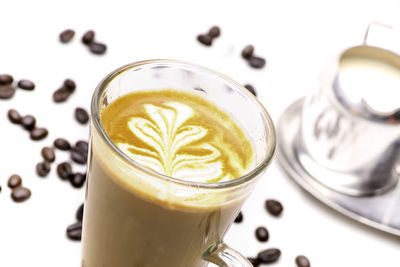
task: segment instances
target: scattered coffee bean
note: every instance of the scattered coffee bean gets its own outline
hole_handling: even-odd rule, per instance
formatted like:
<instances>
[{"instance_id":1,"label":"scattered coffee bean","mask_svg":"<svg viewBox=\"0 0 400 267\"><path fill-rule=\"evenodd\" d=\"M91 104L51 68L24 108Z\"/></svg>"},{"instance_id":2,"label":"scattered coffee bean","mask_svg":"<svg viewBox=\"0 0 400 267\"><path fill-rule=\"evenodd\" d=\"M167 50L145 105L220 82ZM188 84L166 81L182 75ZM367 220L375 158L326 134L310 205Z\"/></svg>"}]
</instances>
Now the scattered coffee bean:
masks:
<instances>
[{"instance_id":1,"label":"scattered coffee bean","mask_svg":"<svg viewBox=\"0 0 400 267\"><path fill-rule=\"evenodd\" d=\"M55 158L55 153L53 148L49 147L43 147L41 151L41 153L42 157L46 160L44 161L50 162L54 162Z\"/></svg>"},{"instance_id":2,"label":"scattered coffee bean","mask_svg":"<svg viewBox=\"0 0 400 267\"><path fill-rule=\"evenodd\" d=\"M100 55L105 53L107 49L107 46L105 44L94 42L93 42L89 44L89 50L94 54Z\"/></svg>"},{"instance_id":3,"label":"scattered coffee bean","mask_svg":"<svg viewBox=\"0 0 400 267\"><path fill-rule=\"evenodd\" d=\"M310 262L308 258L302 255L296 257L295 261L298 267L311 267Z\"/></svg>"},{"instance_id":4,"label":"scattered coffee bean","mask_svg":"<svg viewBox=\"0 0 400 267\"><path fill-rule=\"evenodd\" d=\"M256 90L255 89L252 85L248 84L244 85L244 87L250 91L254 96L257 96Z\"/></svg>"},{"instance_id":5,"label":"scattered coffee bean","mask_svg":"<svg viewBox=\"0 0 400 267\"><path fill-rule=\"evenodd\" d=\"M58 103L63 102L64 102L69 98L70 94L70 93L66 87L62 87L58 89L53 93L53 98L54 102Z\"/></svg>"},{"instance_id":6,"label":"scattered coffee bean","mask_svg":"<svg viewBox=\"0 0 400 267\"><path fill-rule=\"evenodd\" d=\"M243 58L248 59L253 56L254 50L254 46L252 45L248 45L243 49L241 54Z\"/></svg>"},{"instance_id":7,"label":"scattered coffee bean","mask_svg":"<svg viewBox=\"0 0 400 267\"><path fill-rule=\"evenodd\" d=\"M80 222L82 222L83 218L84 208L84 204L82 203L78 209L76 213L76 219Z\"/></svg>"},{"instance_id":8,"label":"scattered coffee bean","mask_svg":"<svg viewBox=\"0 0 400 267\"><path fill-rule=\"evenodd\" d=\"M260 242L264 242L268 241L269 237L269 233L267 229L266 228L261 226L262 227L258 227L255 232L256 237Z\"/></svg>"},{"instance_id":9,"label":"scattered coffee bean","mask_svg":"<svg viewBox=\"0 0 400 267\"><path fill-rule=\"evenodd\" d=\"M44 139L48 134L48 130L45 128L34 128L34 129L30 131L30 138L35 141Z\"/></svg>"},{"instance_id":10,"label":"scattered coffee bean","mask_svg":"<svg viewBox=\"0 0 400 267\"><path fill-rule=\"evenodd\" d=\"M72 174L72 169L71 164L67 162L64 162L57 165L57 173L60 178L64 180L68 179Z\"/></svg>"},{"instance_id":11,"label":"scattered coffee bean","mask_svg":"<svg viewBox=\"0 0 400 267\"><path fill-rule=\"evenodd\" d=\"M82 223L80 222L78 222L73 224L69 226L68 225L66 232L68 237L73 240L81 240L82 230Z\"/></svg>"},{"instance_id":12,"label":"scattered coffee bean","mask_svg":"<svg viewBox=\"0 0 400 267\"><path fill-rule=\"evenodd\" d=\"M84 34L82 38L82 42L87 45L88 44L92 43L94 39L95 35L95 32L92 30L87 31L85 34Z\"/></svg>"},{"instance_id":13,"label":"scattered coffee bean","mask_svg":"<svg viewBox=\"0 0 400 267\"><path fill-rule=\"evenodd\" d=\"M82 124L86 124L89 120L89 116L86 110L82 108L76 108L75 111L75 117L78 122Z\"/></svg>"},{"instance_id":14,"label":"scattered coffee bean","mask_svg":"<svg viewBox=\"0 0 400 267\"><path fill-rule=\"evenodd\" d=\"M279 249L273 248L271 249L267 249L258 253L257 258L258 259L260 263L273 263L277 261L280 257L281 256L281 252Z\"/></svg>"},{"instance_id":15,"label":"scattered coffee bean","mask_svg":"<svg viewBox=\"0 0 400 267\"><path fill-rule=\"evenodd\" d=\"M75 145L75 148L79 149L82 153L87 154L88 152L88 142L84 141L80 140L82 141L78 141Z\"/></svg>"},{"instance_id":16,"label":"scattered coffee bean","mask_svg":"<svg viewBox=\"0 0 400 267\"><path fill-rule=\"evenodd\" d=\"M221 30L220 29L218 26L213 26L209 31L208 35L213 38L219 37L220 35Z\"/></svg>"},{"instance_id":17,"label":"scattered coffee bean","mask_svg":"<svg viewBox=\"0 0 400 267\"><path fill-rule=\"evenodd\" d=\"M22 120L22 118L18 111L17 111L14 109L10 109L7 114L10 121L15 124L20 124Z\"/></svg>"},{"instance_id":18,"label":"scattered coffee bean","mask_svg":"<svg viewBox=\"0 0 400 267\"><path fill-rule=\"evenodd\" d=\"M197 40L204 45L209 46L213 45L212 44L212 37L210 35L206 34L201 34L197 36Z\"/></svg>"},{"instance_id":19,"label":"scattered coffee bean","mask_svg":"<svg viewBox=\"0 0 400 267\"><path fill-rule=\"evenodd\" d=\"M21 122L22 126L27 130L29 131L33 129L35 127L36 123L36 118L31 115L27 115L23 117L22 116Z\"/></svg>"},{"instance_id":20,"label":"scattered coffee bean","mask_svg":"<svg viewBox=\"0 0 400 267\"><path fill-rule=\"evenodd\" d=\"M9 84L10 85L0 85L0 99L9 99L14 96L15 92L15 88L11 87L13 86Z\"/></svg>"},{"instance_id":21,"label":"scattered coffee bean","mask_svg":"<svg viewBox=\"0 0 400 267\"><path fill-rule=\"evenodd\" d=\"M66 139L62 138L57 138L54 142L54 146L59 149L65 151L66 151L71 149L71 145L70 144Z\"/></svg>"},{"instance_id":22,"label":"scattered coffee bean","mask_svg":"<svg viewBox=\"0 0 400 267\"><path fill-rule=\"evenodd\" d=\"M270 199L265 202L265 206L268 211L271 215L278 216L280 215L283 210L283 208L282 204L278 201L273 199Z\"/></svg>"},{"instance_id":23,"label":"scattered coffee bean","mask_svg":"<svg viewBox=\"0 0 400 267\"><path fill-rule=\"evenodd\" d=\"M46 162L41 162L36 165L36 172L40 177L44 177L47 176L50 171L51 168L50 163Z\"/></svg>"},{"instance_id":24,"label":"scattered coffee bean","mask_svg":"<svg viewBox=\"0 0 400 267\"><path fill-rule=\"evenodd\" d=\"M70 29L68 29L64 30L64 31L60 33L59 38L62 43L67 43L74 37L75 33L74 31Z\"/></svg>"},{"instance_id":25,"label":"scattered coffee bean","mask_svg":"<svg viewBox=\"0 0 400 267\"><path fill-rule=\"evenodd\" d=\"M251 264L255 267L258 267L260 263L258 259L253 257L249 257L247 258Z\"/></svg>"},{"instance_id":26,"label":"scattered coffee bean","mask_svg":"<svg viewBox=\"0 0 400 267\"><path fill-rule=\"evenodd\" d=\"M80 173L76 173L74 174L69 176L69 180L70 180L72 186L76 188L81 188L85 182L86 180L86 174Z\"/></svg>"},{"instance_id":27,"label":"scattered coffee bean","mask_svg":"<svg viewBox=\"0 0 400 267\"><path fill-rule=\"evenodd\" d=\"M22 202L26 200L31 196L31 192L29 189L22 186L19 186L14 188L13 187L11 195L12 199L16 202Z\"/></svg>"},{"instance_id":28,"label":"scattered coffee bean","mask_svg":"<svg viewBox=\"0 0 400 267\"><path fill-rule=\"evenodd\" d=\"M12 188L10 189L20 186L22 184L22 180L20 176L16 174L14 174L10 176L7 183L8 187Z\"/></svg>"},{"instance_id":29,"label":"scattered coffee bean","mask_svg":"<svg viewBox=\"0 0 400 267\"><path fill-rule=\"evenodd\" d=\"M243 215L241 211L240 211L234 221L236 223L241 223L243 220Z\"/></svg>"},{"instance_id":30,"label":"scattered coffee bean","mask_svg":"<svg viewBox=\"0 0 400 267\"><path fill-rule=\"evenodd\" d=\"M7 74L0 74L0 85L8 85L12 83L14 79L13 78L11 75Z\"/></svg>"},{"instance_id":31,"label":"scattered coffee bean","mask_svg":"<svg viewBox=\"0 0 400 267\"><path fill-rule=\"evenodd\" d=\"M71 149L71 159L75 162L79 164L86 164L87 160L87 153L85 153L81 150L78 148L75 147Z\"/></svg>"},{"instance_id":32,"label":"scattered coffee bean","mask_svg":"<svg viewBox=\"0 0 400 267\"><path fill-rule=\"evenodd\" d=\"M35 84L32 81L24 79L18 82L18 86L20 89L29 90L31 91L32 90L35 88Z\"/></svg>"},{"instance_id":33,"label":"scattered coffee bean","mask_svg":"<svg viewBox=\"0 0 400 267\"><path fill-rule=\"evenodd\" d=\"M263 58L255 56L251 56L248 60L249 65L252 67L257 69L262 68L265 66L266 62L267 61Z\"/></svg>"},{"instance_id":34,"label":"scattered coffee bean","mask_svg":"<svg viewBox=\"0 0 400 267\"><path fill-rule=\"evenodd\" d=\"M66 88L69 93L73 93L74 92L76 88L76 84L73 80L69 79L65 79L67 80L64 80L63 87Z\"/></svg>"}]
</instances>

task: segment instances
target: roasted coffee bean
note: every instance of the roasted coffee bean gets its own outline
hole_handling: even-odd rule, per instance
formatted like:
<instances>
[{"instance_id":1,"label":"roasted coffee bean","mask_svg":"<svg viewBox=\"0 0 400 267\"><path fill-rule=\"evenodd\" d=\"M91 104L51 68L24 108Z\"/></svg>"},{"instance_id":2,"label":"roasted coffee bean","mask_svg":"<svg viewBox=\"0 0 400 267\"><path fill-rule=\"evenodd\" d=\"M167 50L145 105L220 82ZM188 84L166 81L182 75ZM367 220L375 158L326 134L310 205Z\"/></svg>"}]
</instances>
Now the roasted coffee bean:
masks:
<instances>
[{"instance_id":1,"label":"roasted coffee bean","mask_svg":"<svg viewBox=\"0 0 400 267\"><path fill-rule=\"evenodd\" d=\"M283 210L283 208L282 204L278 201L273 199L270 199L265 202L265 206L268 211L271 215L278 216L280 215Z\"/></svg>"},{"instance_id":2,"label":"roasted coffee bean","mask_svg":"<svg viewBox=\"0 0 400 267\"><path fill-rule=\"evenodd\" d=\"M75 111L75 117L78 122L82 124L86 124L89 120L89 116L86 110L82 108L76 108Z\"/></svg>"},{"instance_id":3,"label":"roasted coffee bean","mask_svg":"<svg viewBox=\"0 0 400 267\"><path fill-rule=\"evenodd\" d=\"M21 122L22 126L27 130L29 131L33 129L35 127L36 123L36 118L31 115L27 115L23 117L22 116Z\"/></svg>"},{"instance_id":4,"label":"roasted coffee bean","mask_svg":"<svg viewBox=\"0 0 400 267\"><path fill-rule=\"evenodd\" d=\"M73 240L81 240L82 230L82 223L80 222L78 222L73 224L69 226L68 225L66 232L68 237Z\"/></svg>"},{"instance_id":5,"label":"roasted coffee bean","mask_svg":"<svg viewBox=\"0 0 400 267\"><path fill-rule=\"evenodd\" d=\"M48 130L45 128L34 128L34 129L30 131L30 136L31 140L35 140L35 141L44 139L48 134Z\"/></svg>"},{"instance_id":6,"label":"roasted coffee bean","mask_svg":"<svg viewBox=\"0 0 400 267\"><path fill-rule=\"evenodd\" d=\"M13 85L0 85L0 99L9 99L14 96L16 90L11 86Z\"/></svg>"},{"instance_id":7,"label":"roasted coffee bean","mask_svg":"<svg viewBox=\"0 0 400 267\"><path fill-rule=\"evenodd\" d=\"M47 176L50 171L51 168L50 163L49 163L45 161L46 162L41 162L36 165L36 172L40 177L44 177Z\"/></svg>"},{"instance_id":8,"label":"roasted coffee bean","mask_svg":"<svg viewBox=\"0 0 400 267\"><path fill-rule=\"evenodd\" d=\"M206 34L201 34L197 36L197 40L204 45L209 46L213 45L212 44L212 37L210 35Z\"/></svg>"},{"instance_id":9,"label":"roasted coffee bean","mask_svg":"<svg viewBox=\"0 0 400 267\"><path fill-rule=\"evenodd\" d=\"M63 102L64 102L69 98L70 94L69 90L64 86L56 90L53 94L53 98L54 102L58 103Z\"/></svg>"},{"instance_id":10,"label":"roasted coffee bean","mask_svg":"<svg viewBox=\"0 0 400 267\"><path fill-rule=\"evenodd\" d=\"M266 60L263 58L255 56L251 56L250 58L249 56L248 62L250 66L254 68L259 69L264 67L266 63Z\"/></svg>"},{"instance_id":11,"label":"roasted coffee bean","mask_svg":"<svg viewBox=\"0 0 400 267\"><path fill-rule=\"evenodd\" d=\"M208 35L213 38L219 37L221 32L220 28L217 26L213 26L209 31Z\"/></svg>"},{"instance_id":12,"label":"roasted coffee bean","mask_svg":"<svg viewBox=\"0 0 400 267\"><path fill-rule=\"evenodd\" d=\"M85 34L84 34L82 38L82 42L87 45L88 44L92 43L94 39L95 35L95 32L92 30L87 31Z\"/></svg>"},{"instance_id":13,"label":"roasted coffee bean","mask_svg":"<svg viewBox=\"0 0 400 267\"><path fill-rule=\"evenodd\" d=\"M14 188L21 185L22 184L22 180L20 176L16 174L14 174L10 176L7 183L8 187L13 188Z\"/></svg>"},{"instance_id":14,"label":"roasted coffee bean","mask_svg":"<svg viewBox=\"0 0 400 267\"><path fill-rule=\"evenodd\" d=\"M311 267L310 262L308 258L302 255L296 257L295 261L298 267Z\"/></svg>"},{"instance_id":15,"label":"roasted coffee bean","mask_svg":"<svg viewBox=\"0 0 400 267\"><path fill-rule=\"evenodd\" d=\"M18 111L17 111L14 109L10 109L7 114L10 121L15 124L20 124L22 120L22 118Z\"/></svg>"},{"instance_id":16,"label":"roasted coffee bean","mask_svg":"<svg viewBox=\"0 0 400 267\"><path fill-rule=\"evenodd\" d=\"M93 53L99 55L104 54L106 52L107 48L108 47L104 44L95 42L93 42L89 44L89 50Z\"/></svg>"},{"instance_id":17,"label":"roasted coffee bean","mask_svg":"<svg viewBox=\"0 0 400 267\"><path fill-rule=\"evenodd\" d=\"M0 85L8 85L12 83L14 79L13 78L11 75L7 74L0 74Z\"/></svg>"},{"instance_id":18,"label":"roasted coffee bean","mask_svg":"<svg viewBox=\"0 0 400 267\"><path fill-rule=\"evenodd\" d=\"M70 144L66 139L62 138L57 138L54 142L54 146L58 149L65 151L69 150L71 149L71 145Z\"/></svg>"},{"instance_id":19,"label":"roasted coffee bean","mask_svg":"<svg viewBox=\"0 0 400 267\"><path fill-rule=\"evenodd\" d=\"M84 208L84 204L82 203L78 209L76 213L76 219L80 222L82 222L83 218Z\"/></svg>"},{"instance_id":20,"label":"roasted coffee bean","mask_svg":"<svg viewBox=\"0 0 400 267\"><path fill-rule=\"evenodd\" d=\"M59 38L62 43L67 43L74 37L75 33L74 31L70 29L68 29L64 30L64 31L60 33Z\"/></svg>"},{"instance_id":21,"label":"roasted coffee bean","mask_svg":"<svg viewBox=\"0 0 400 267\"><path fill-rule=\"evenodd\" d=\"M80 140L82 141L79 141L75 144L75 148L79 149L81 152L87 154L88 152L88 142L84 141Z\"/></svg>"},{"instance_id":22,"label":"roasted coffee bean","mask_svg":"<svg viewBox=\"0 0 400 267\"><path fill-rule=\"evenodd\" d=\"M261 242L265 242L268 241L269 237L269 233L267 229L266 228L261 226L261 227L256 228L255 234L257 239Z\"/></svg>"},{"instance_id":23,"label":"roasted coffee bean","mask_svg":"<svg viewBox=\"0 0 400 267\"><path fill-rule=\"evenodd\" d=\"M19 186L14 188L13 187L11 195L12 199L16 202L22 202L26 200L31 196L31 192L29 189L22 186Z\"/></svg>"},{"instance_id":24,"label":"roasted coffee bean","mask_svg":"<svg viewBox=\"0 0 400 267\"><path fill-rule=\"evenodd\" d=\"M255 267L258 267L260 263L258 259L253 257L249 257L247 258L251 264Z\"/></svg>"},{"instance_id":25,"label":"roasted coffee bean","mask_svg":"<svg viewBox=\"0 0 400 267\"><path fill-rule=\"evenodd\" d=\"M75 162L79 164L86 164L87 160L87 153L85 153L81 150L78 148L75 147L71 149L71 159Z\"/></svg>"},{"instance_id":26,"label":"roasted coffee bean","mask_svg":"<svg viewBox=\"0 0 400 267\"><path fill-rule=\"evenodd\" d=\"M254 96L257 96L256 90L255 89L252 85L248 84L244 85L244 87L250 91Z\"/></svg>"},{"instance_id":27,"label":"roasted coffee bean","mask_svg":"<svg viewBox=\"0 0 400 267\"><path fill-rule=\"evenodd\" d=\"M31 91L32 90L35 88L35 84L32 81L24 79L18 82L18 86L20 89L29 90Z\"/></svg>"},{"instance_id":28,"label":"roasted coffee bean","mask_svg":"<svg viewBox=\"0 0 400 267\"><path fill-rule=\"evenodd\" d=\"M57 173L60 178L64 180L68 179L72 173L72 168L70 163L66 162L63 162L57 165Z\"/></svg>"},{"instance_id":29,"label":"roasted coffee bean","mask_svg":"<svg viewBox=\"0 0 400 267\"><path fill-rule=\"evenodd\" d=\"M86 175L82 173L80 173L70 174L69 179L70 181L72 186L76 188L81 188L85 182L86 180Z\"/></svg>"},{"instance_id":30,"label":"roasted coffee bean","mask_svg":"<svg viewBox=\"0 0 400 267\"><path fill-rule=\"evenodd\" d=\"M243 58L248 59L253 56L254 50L254 46L252 45L248 45L243 49L241 54Z\"/></svg>"},{"instance_id":31,"label":"roasted coffee bean","mask_svg":"<svg viewBox=\"0 0 400 267\"><path fill-rule=\"evenodd\" d=\"M273 263L277 261L280 257L281 256L281 252L279 249L273 248L271 249L267 249L258 253L257 258L258 259L260 263Z\"/></svg>"},{"instance_id":32,"label":"roasted coffee bean","mask_svg":"<svg viewBox=\"0 0 400 267\"><path fill-rule=\"evenodd\" d=\"M53 148L49 147L43 147L41 151L41 154L44 159L48 162L54 162L55 158L55 153Z\"/></svg>"},{"instance_id":33,"label":"roasted coffee bean","mask_svg":"<svg viewBox=\"0 0 400 267\"><path fill-rule=\"evenodd\" d=\"M73 93L74 92L76 88L76 84L73 80L69 79L65 79L63 84L63 88L67 88L66 89L69 93Z\"/></svg>"},{"instance_id":34,"label":"roasted coffee bean","mask_svg":"<svg viewBox=\"0 0 400 267\"><path fill-rule=\"evenodd\" d=\"M243 215L241 211L240 211L234 221L236 223L241 223L243 220Z\"/></svg>"}]
</instances>

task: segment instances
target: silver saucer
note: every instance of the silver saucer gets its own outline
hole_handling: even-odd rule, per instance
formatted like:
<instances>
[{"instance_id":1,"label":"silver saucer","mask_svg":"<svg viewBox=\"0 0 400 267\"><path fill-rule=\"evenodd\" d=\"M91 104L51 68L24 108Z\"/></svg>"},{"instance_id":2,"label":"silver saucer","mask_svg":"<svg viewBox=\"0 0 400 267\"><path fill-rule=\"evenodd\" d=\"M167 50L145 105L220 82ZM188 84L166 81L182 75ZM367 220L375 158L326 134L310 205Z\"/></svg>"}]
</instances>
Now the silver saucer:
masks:
<instances>
[{"instance_id":1,"label":"silver saucer","mask_svg":"<svg viewBox=\"0 0 400 267\"><path fill-rule=\"evenodd\" d=\"M400 183L390 190L384 193L377 195L361 197L346 195L330 189L319 182L309 174L298 159L297 146L297 142L304 98L301 98L290 105L281 116L278 122L277 128L278 148L278 160L283 169L298 183L307 191L316 198L335 210L355 220L372 227L395 235L400 236Z\"/></svg>"}]
</instances>

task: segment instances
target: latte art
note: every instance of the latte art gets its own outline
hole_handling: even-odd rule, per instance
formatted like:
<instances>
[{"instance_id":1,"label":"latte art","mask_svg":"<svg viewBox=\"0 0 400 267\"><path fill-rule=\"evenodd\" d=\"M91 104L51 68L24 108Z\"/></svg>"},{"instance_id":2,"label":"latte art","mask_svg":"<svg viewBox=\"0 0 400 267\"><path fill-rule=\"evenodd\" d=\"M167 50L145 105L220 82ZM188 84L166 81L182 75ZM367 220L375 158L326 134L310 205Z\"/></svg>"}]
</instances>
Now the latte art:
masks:
<instances>
[{"instance_id":1,"label":"latte art","mask_svg":"<svg viewBox=\"0 0 400 267\"><path fill-rule=\"evenodd\" d=\"M230 129L226 126L232 126L232 119L228 120L226 115L204 100L186 93L184 98L179 97L182 93L176 92L170 97L164 90L164 95L160 95L160 90L149 93L134 93L117 100L118 101L127 97L131 99L125 104L130 104L129 114L113 114L117 116L110 120L108 125L102 116L106 131L117 146L121 151L142 165L155 171L175 178L200 182L219 182L237 178L247 170L251 161L251 157L244 159L242 154L251 150L251 145L237 126ZM138 94L144 94L148 100L138 97ZM106 116L109 108L113 106L114 102L104 111ZM242 140L235 140L235 136L244 138ZM177 97L185 100L177 101ZM232 143L226 140L234 140ZM192 103L195 99L197 103Z\"/></svg>"}]
</instances>

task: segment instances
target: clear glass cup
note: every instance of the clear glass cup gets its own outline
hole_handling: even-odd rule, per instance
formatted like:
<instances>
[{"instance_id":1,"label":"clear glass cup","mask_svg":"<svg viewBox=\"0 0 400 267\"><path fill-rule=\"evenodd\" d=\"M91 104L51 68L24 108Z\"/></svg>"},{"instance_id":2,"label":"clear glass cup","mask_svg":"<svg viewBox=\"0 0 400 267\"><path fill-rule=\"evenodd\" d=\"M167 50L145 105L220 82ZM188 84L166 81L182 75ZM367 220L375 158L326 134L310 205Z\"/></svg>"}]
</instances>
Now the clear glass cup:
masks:
<instances>
[{"instance_id":1,"label":"clear glass cup","mask_svg":"<svg viewBox=\"0 0 400 267\"><path fill-rule=\"evenodd\" d=\"M223 75L203 67L183 62L170 60L149 60L124 66L109 74L98 86L93 96L91 110L91 128L88 176L83 227L83 249L82 266L89 267L154 267L196 267L207 266L209 262L222 266L253 266L246 258L223 243L223 237L236 217L240 209L271 161L275 150L276 140L273 122L264 108L256 98L238 83ZM202 96L232 116L244 130L253 144L255 156L255 167L238 179L217 183L190 182L166 176L140 165L117 148L103 129L100 117L102 110L118 98L133 91L164 89L171 88Z\"/></svg>"}]
</instances>

